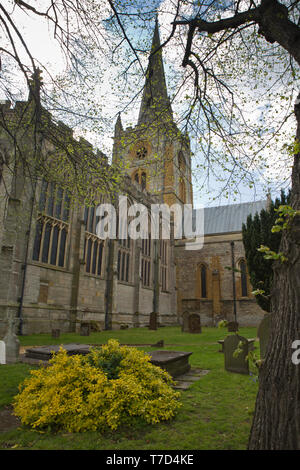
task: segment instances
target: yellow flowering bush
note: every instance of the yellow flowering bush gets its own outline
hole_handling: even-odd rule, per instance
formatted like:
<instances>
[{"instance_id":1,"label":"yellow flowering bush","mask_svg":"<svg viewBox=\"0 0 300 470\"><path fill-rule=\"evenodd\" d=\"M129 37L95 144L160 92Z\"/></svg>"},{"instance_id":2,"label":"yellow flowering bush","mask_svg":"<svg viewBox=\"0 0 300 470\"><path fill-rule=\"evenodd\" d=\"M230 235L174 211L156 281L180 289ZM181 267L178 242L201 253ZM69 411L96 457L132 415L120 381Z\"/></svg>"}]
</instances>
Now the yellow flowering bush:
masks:
<instances>
[{"instance_id":1,"label":"yellow flowering bush","mask_svg":"<svg viewBox=\"0 0 300 470\"><path fill-rule=\"evenodd\" d=\"M133 417L141 417L148 423L155 423L172 418L180 405L178 399L179 393L174 391L172 387L173 380L167 372L150 363L150 356L132 347L122 346L115 340L110 340L100 349L92 349L89 355L84 356L80 355L68 356L66 351L62 348L50 360L50 366L31 371L31 375L19 386L19 393L14 399L14 413L21 418L23 424L39 430L46 429L65 430L69 432L79 432L91 430L103 430L108 427L114 430Z\"/></svg>"}]
</instances>

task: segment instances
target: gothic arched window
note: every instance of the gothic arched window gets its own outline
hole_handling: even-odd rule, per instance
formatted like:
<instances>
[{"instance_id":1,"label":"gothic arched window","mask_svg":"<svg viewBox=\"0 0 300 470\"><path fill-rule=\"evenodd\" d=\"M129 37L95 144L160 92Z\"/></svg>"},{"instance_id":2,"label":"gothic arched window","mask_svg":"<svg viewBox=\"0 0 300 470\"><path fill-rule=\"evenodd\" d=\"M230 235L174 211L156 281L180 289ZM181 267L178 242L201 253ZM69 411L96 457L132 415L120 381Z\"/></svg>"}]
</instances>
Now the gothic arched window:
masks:
<instances>
[{"instance_id":1,"label":"gothic arched window","mask_svg":"<svg viewBox=\"0 0 300 470\"><path fill-rule=\"evenodd\" d=\"M207 298L207 268L204 264L200 266L200 278L201 294L201 298Z\"/></svg>"},{"instance_id":2,"label":"gothic arched window","mask_svg":"<svg viewBox=\"0 0 300 470\"><path fill-rule=\"evenodd\" d=\"M118 270L118 280L121 281L126 282L130 282L130 273L131 251L131 245L129 237L128 240L119 240L118 261L117 272Z\"/></svg>"},{"instance_id":3,"label":"gothic arched window","mask_svg":"<svg viewBox=\"0 0 300 470\"><path fill-rule=\"evenodd\" d=\"M147 179L146 174L147 173L143 172L141 174L141 184L142 190L146 189L146 185Z\"/></svg>"},{"instance_id":4,"label":"gothic arched window","mask_svg":"<svg viewBox=\"0 0 300 470\"><path fill-rule=\"evenodd\" d=\"M118 248L118 262L117 266L118 276L118 280L123 282L127 282L127 283L131 282L131 267L132 253L133 245L128 233L128 223L127 218L120 215L119 223Z\"/></svg>"},{"instance_id":5,"label":"gothic arched window","mask_svg":"<svg viewBox=\"0 0 300 470\"><path fill-rule=\"evenodd\" d=\"M179 151L178 156L178 162L179 170L183 172L185 172L186 164L185 158L182 151Z\"/></svg>"},{"instance_id":6,"label":"gothic arched window","mask_svg":"<svg viewBox=\"0 0 300 470\"><path fill-rule=\"evenodd\" d=\"M33 260L52 265L61 267L65 267L66 261L66 251L68 239L69 228L70 196L67 191L64 191L53 183L49 183L44 180L42 182L38 208L39 212L37 220L35 237L33 249Z\"/></svg>"},{"instance_id":7,"label":"gothic arched window","mask_svg":"<svg viewBox=\"0 0 300 470\"><path fill-rule=\"evenodd\" d=\"M141 169L140 169L135 172L134 172L131 179L140 185L142 190L146 189L147 187L147 174L145 170Z\"/></svg>"},{"instance_id":8,"label":"gothic arched window","mask_svg":"<svg viewBox=\"0 0 300 470\"><path fill-rule=\"evenodd\" d=\"M85 268L86 272L97 276L101 276L103 269L102 269L104 250L104 240L100 239L96 234L97 230L97 225L98 221L97 210L96 206L87 207L86 205L84 212L85 232L84 254Z\"/></svg>"},{"instance_id":9,"label":"gothic arched window","mask_svg":"<svg viewBox=\"0 0 300 470\"><path fill-rule=\"evenodd\" d=\"M142 283L143 287L149 287L151 284L151 234L147 234L147 237L146 235L142 237L141 258L141 275Z\"/></svg>"},{"instance_id":10,"label":"gothic arched window","mask_svg":"<svg viewBox=\"0 0 300 470\"><path fill-rule=\"evenodd\" d=\"M160 239L160 262L161 264L160 268L161 284L161 288L162 292L167 292L168 287L168 283L169 261L169 240Z\"/></svg>"},{"instance_id":11,"label":"gothic arched window","mask_svg":"<svg viewBox=\"0 0 300 470\"><path fill-rule=\"evenodd\" d=\"M181 179L179 183L179 196L182 202L185 203L186 201L186 189L185 182Z\"/></svg>"}]
</instances>

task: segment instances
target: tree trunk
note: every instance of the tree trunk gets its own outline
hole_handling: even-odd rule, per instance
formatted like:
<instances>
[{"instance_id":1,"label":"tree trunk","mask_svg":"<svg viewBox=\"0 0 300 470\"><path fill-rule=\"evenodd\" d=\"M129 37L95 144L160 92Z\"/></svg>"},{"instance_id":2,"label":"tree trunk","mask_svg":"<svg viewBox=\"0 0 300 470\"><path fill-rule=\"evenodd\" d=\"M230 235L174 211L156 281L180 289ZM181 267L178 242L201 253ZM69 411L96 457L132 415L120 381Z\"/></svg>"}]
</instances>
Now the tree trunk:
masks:
<instances>
[{"instance_id":1,"label":"tree trunk","mask_svg":"<svg viewBox=\"0 0 300 470\"><path fill-rule=\"evenodd\" d=\"M300 66L300 37L299 26L295 23L289 20L287 7L285 6L277 0L261 0L261 6L259 7L260 13L260 17L258 21L260 28L258 32L262 34L268 42L272 43L276 42L282 46L294 59Z\"/></svg>"},{"instance_id":2,"label":"tree trunk","mask_svg":"<svg viewBox=\"0 0 300 470\"><path fill-rule=\"evenodd\" d=\"M248 448L266 450L300 450L300 364L296 365L292 360L292 355L295 351L292 347L292 343L296 340L300 340L300 217L296 216L290 229L283 232L280 249L288 257L288 261L281 263L275 262L272 298L271 302L272 318L270 337L265 360L259 375L259 388ZM292 177L292 184L291 205L295 210L300 210L300 153L295 156ZM300 143L300 94L295 109L295 113L297 120L297 139Z\"/></svg>"}]
</instances>

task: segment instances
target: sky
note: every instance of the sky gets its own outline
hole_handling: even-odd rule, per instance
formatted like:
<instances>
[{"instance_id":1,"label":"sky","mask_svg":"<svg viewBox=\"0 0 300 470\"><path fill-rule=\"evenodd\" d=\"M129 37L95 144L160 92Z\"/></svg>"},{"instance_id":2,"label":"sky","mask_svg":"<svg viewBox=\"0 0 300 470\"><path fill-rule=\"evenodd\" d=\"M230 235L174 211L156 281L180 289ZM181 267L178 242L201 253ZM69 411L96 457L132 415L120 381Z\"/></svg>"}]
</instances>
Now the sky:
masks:
<instances>
[{"instance_id":1,"label":"sky","mask_svg":"<svg viewBox=\"0 0 300 470\"><path fill-rule=\"evenodd\" d=\"M56 76L65 74L66 62L62 55L58 44L53 39L53 30L47 26L46 22L35 16L22 13L16 10L13 13L11 0L2 1L12 13L12 17L22 26L22 32L25 36L29 47L34 57L40 59L48 72ZM119 102L120 90L118 90L118 97L115 93L119 70L107 63L101 63L102 71L94 90L94 94L98 94L98 113L105 117L107 123L100 132L91 131L84 136L106 153L111 152L114 122L118 112L122 109L123 103ZM206 191L199 189L199 170L197 165L201 157L196 139L192 139L192 149L196 156L193 160L194 184L194 204L217 205L238 202L242 202L265 199L268 188L262 184L261 174L257 172L255 185L251 188L240 184L236 195L230 194L228 199L224 192L215 200L211 198L223 189L221 184L211 172ZM261 101L257 106L253 88L250 84L244 83L245 92L251 96L246 113L251 124L266 118L264 112L268 104ZM181 74L181 66L178 60L178 49L175 42L163 52L168 85L172 86L172 76L169 72ZM271 153L268 149L263 157L270 162L269 174L274 173L271 195L279 193L278 176L280 172L286 171L284 164L275 171L275 167L281 162L278 156L280 143L277 152ZM171 2L170 0L163 0L159 6L163 13L159 14L160 34L163 41L170 32L170 22L172 17L168 12ZM121 115L125 126L136 122L138 113L139 100L136 100L131 110ZM173 106L175 116L179 114L178 100ZM280 103L276 105L272 103L273 109L280 113ZM148 32L146 39L150 47L152 34ZM183 13L187 15L191 13L190 7L186 5L186 9ZM136 34L140 37L146 33L136 30ZM147 61L146 56L142 58L143 66L146 66ZM79 126L76 131L78 135L82 132ZM102 9L103 19L108 15ZM190 92L187 87L182 93ZM133 31L129 29L128 33L134 35ZM111 82L115 82L113 88ZM131 92L129 88L127 94ZM156 1L155 5L160 3Z\"/></svg>"}]
</instances>

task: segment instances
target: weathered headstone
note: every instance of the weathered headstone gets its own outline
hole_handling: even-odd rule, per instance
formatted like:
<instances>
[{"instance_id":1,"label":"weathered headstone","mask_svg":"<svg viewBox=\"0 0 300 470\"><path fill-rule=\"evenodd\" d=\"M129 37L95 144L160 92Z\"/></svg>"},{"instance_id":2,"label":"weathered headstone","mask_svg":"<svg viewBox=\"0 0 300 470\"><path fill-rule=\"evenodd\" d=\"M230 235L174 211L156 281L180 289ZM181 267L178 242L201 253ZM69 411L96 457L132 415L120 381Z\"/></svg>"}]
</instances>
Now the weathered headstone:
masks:
<instances>
[{"instance_id":1,"label":"weathered headstone","mask_svg":"<svg viewBox=\"0 0 300 470\"><path fill-rule=\"evenodd\" d=\"M83 322L82 324L81 322L80 329L80 335L83 336L89 336L90 334L90 324L87 322Z\"/></svg>"},{"instance_id":2,"label":"weathered headstone","mask_svg":"<svg viewBox=\"0 0 300 470\"><path fill-rule=\"evenodd\" d=\"M247 339L236 334L225 337L224 343L224 352L225 366L225 370L232 372L249 375L249 364L248 359L245 358L248 356L248 343ZM237 349L242 351L237 355Z\"/></svg>"},{"instance_id":3,"label":"weathered headstone","mask_svg":"<svg viewBox=\"0 0 300 470\"><path fill-rule=\"evenodd\" d=\"M228 327L228 332L234 332L238 331L238 323L234 321L230 321L232 322L228 322L227 329Z\"/></svg>"},{"instance_id":4,"label":"weathered headstone","mask_svg":"<svg viewBox=\"0 0 300 470\"><path fill-rule=\"evenodd\" d=\"M188 311L184 311L182 315L182 324L181 331L184 332L189 332L189 318L190 312Z\"/></svg>"},{"instance_id":5,"label":"weathered headstone","mask_svg":"<svg viewBox=\"0 0 300 470\"><path fill-rule=\"evenodd\" d=\"M8 324L8 329L6 334L3 339L5 346L6 359L6 363L15 363L19 361L19 357L20 343L18 338L14 331L15 319L11 318L10 317Z\"/></svg>"},{"instance_id":6,"label":"weathered headstone","mask_svg":"<svg viewBox=\"0 0 300 470\"><path fill-rule=\"evenodd\" d=\"M6 350L5 343L4 341L0 341L0 364L6 364L6 353L5 348Z\"/></svg>"},{"instance_id":7,"label":"weathered headstone","mask_svg":"<svg viewBox=\"0 0 300 470\"><path fill-rule=\"evenodd\" d=\"M60 334L60 330L58 329L52 329L52 338L59 338Z\"/></svg>"},{"instance_id":8,"label":"weathered headstone","mask_svg":"<svg viewBox=\"0 0 300 470\"><path fill-rule=\"evenodd\" d=\"M200 300L198 299L182 299L181 304L182 302L182 312L183 310L182 319L182 324L181 328L182 332L190 332L189 321L189 317L191 314L195 314L199 315L200 309Z\"/></svg>"},{"instance_id":9,"label":"weathered headstone","mask_svg":"<svg viewBox=\"0 0 300 470\"><path fill-rule=\"evenodd\" d=\"M138 328L140 325L139 318L139 314L140 313L136 312L133 314L132 323L133 328Z\"/></svg>"},{"instance_id":10,"label":"weathered headstone","mask_svg":"<svg viewBox=\"0 0 300 470\"><path fill-rule=\"evenodd\" d=\"M201 322L200 315L195 313L191 314L190 314L188 319L189 331L191 333L201 333Z\"/></svg>"},{"instance_id":11,"label":"weathered headstone","mask_svg":"<svg viewBox=\"0 0 300 470\"><path fill-rule=\"evenodd\" d=\"M271 323L271 314L267 313L269 314L265 314L259 326L257 331L257 335L259 339L260 345L260 355L261 359L264 359L265 357L267 347L270 333Z\"/></svg>"},{"instance_id":12,"label":"weathered headstone","mask_svg":"<svg viewBox=\"0 0 300 470\"><path fill-rule=\"evenodd\" d=\"M152 312L150 313L149 328L151 330L157 330L157 314L156 312Z\"/></svg>"}]
</instances>

